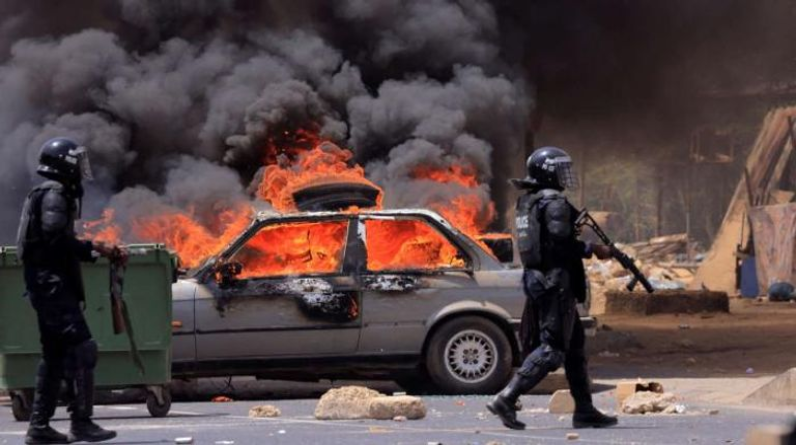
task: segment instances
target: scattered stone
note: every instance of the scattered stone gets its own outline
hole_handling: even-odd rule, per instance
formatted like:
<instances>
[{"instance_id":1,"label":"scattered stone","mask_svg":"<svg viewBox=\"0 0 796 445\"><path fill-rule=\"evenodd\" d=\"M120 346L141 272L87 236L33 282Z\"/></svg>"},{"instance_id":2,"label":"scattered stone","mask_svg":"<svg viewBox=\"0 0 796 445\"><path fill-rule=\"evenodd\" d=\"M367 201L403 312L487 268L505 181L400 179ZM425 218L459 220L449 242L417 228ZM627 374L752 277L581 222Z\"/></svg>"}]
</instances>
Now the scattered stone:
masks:
<instances>
[{"instance_id":1,"label":"scattered stone","mask_svg":"<svg viewBox=\"0 0 796 445\"><path fill-rule=\"evenodd\" d=\"M272 405L262 405L253 407L249 411L249 418L272 418L281 416L281 411L276 407Z\"/></svg>"},{"instance_id":2,"label":"scattered stone","mask_svg":"<svg viewBox=\"0 0 796 445\"><path fill-rule=\"evenodd\" d=\"M370 399L368 409L368 417L372 419L381 420L389 420L399 416L404 416L408 419L415 420L424 418L427 414L427 410L423 401L420 397L410 396L383 396Z\"/></svg>"},{"instance_id":3,"label":"scattered stone","mask_svg":"<svg viewBox=\"0 0 796 445\"><path fill-rule=\"evenodd\" d=\"M681 324L677 327L682 330L686 330L691 329L691 326L688 324Z\"/></svg>"},{"instance_id":4,"label":"scattered stone","mask_svg":"<svg viewBox=\"0 0 796 445\"><path fill-rule=\"evenodd\" d=\"M489 420L489 416L485 413L484 412L480 412L476 414L476 418L479 420Z\"/></svg>"},{"instance_id":5,"label":"scattered stone","mask_svg":"<svg viewBox=\"0 0 796 445\"><path fill-rule=\"evenodd\" d=\"M693 357L689 357L691 358L686 359L686 364L691 365L695 365L697 362L697 360Z\"/></svg>"},{"instance_id":6,"label":"scattered stone","mask_svg":"<svg viewBox=\"0 0 796 445\"><path fill-rule=\"evenodd\" d=\"M639 379L635 381L620 381L616 387L615 394L617 405L617 409L621 409L623 402L634 393L642 391L647 391L657 393L664 393L663 386L657 382L649 382Z\"/></svg>"},{"instance_id":7,"label":"scattered stone","mask_svg":"<svg viewBox=\"0 0 796 445\"><path fill-rule=\"evenodd\" d=\"M278 434L282 435L286 434L286 430L280 430L279 429Z\"/></svg>"},{"instance_id":8,"label":"scattered stone","mask_svg":"<svg viewBox=\"0 0 796 445\"><path fill-rule=\"evenodd\" d=\"M573 414L575 407L574 401L569 390L557 390L551 397L549 401L548 408L549 413L554 414Z\"/></svg>"},{"instance_id":9,"label":"scattered stone","mask_svg":"<svg viewBox=\"0 0 796 445\"><path fill-rule=\"evenodd\" d=\"M568 416L563 416L563 415L558 417L558 421L561 422L566 421L568 418Z\"/></svg>"},{"instance_id":10,"label":"scattered stone","mask_svg":"<svg viewBox=\"0 0 796 445\"><path fill-rule=\"evenodd\" d=\"M568 440L578 440L580 436L579 435L578 433L567 433L566 438Z\"/></svg>"},{"instance_id":11,"label":"scattered stone","mask_svg":"<svg viewBox=\"0 0 796 445\"><path fill-rule=\"evenodd\" d=\"M670 393L661 393L649 391L640 391L631 395L622 402L621 411L626 414L637 414L660 413L675 414L681 410L675 405L676 397ZM684 405L682 409L684 413Z\"/></svg>"},{"instance_id":12,"label":"scattered stone","mask_svg":"<svg viewBox=\"0 0 796 445\"><path fill-rule=\"evenodd\" d=\"M721 412L717 409L712 409L708 411L709 416L710 415L717 415Z\"/></svg>"},{"instance_id":13,"label":"scattered stone","mask_svg":"<svg viewBox=\"0 0 796 445\"><path fill-rule=\"evenodd\" d=\"M369 418L369 408L370 400L384 395L376 391L360 386L346 386L344 387L331 389L321 397L316 407L314 415L318 420L352 420Z\"/></svg>"},{"instance_id":14,"label":"scattered stone","mask_svg":"<svg viewBox=\"0 0 796 445\"><path fill-rule=\"evenodd\" d=\"M750 367L746 369L746 374L754 374L755 371L754 368Z\"/></svg>"},{"instance_id":15,"label":"scattered stone","mask_svg":"<svg viewBox=\"0 0 796 445\"><path fill-rule=\"evenodd\" d=\"M395 416L393 419L393 421L398 422L405 422L408 420L406 416Z\"/></svg>"}]
</instances>

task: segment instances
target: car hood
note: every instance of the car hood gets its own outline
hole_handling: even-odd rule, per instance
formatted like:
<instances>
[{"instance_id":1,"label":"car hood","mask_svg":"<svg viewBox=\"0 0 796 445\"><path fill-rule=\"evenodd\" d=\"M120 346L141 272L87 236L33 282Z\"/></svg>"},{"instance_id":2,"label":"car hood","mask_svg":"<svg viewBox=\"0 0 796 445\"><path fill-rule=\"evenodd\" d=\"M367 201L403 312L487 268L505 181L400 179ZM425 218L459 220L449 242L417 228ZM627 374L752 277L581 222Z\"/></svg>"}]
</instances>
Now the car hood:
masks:
<instances>
[{"instance_id":1,"label":"car hood","mask_svg":"<svg viewBox=\"0 0 796 445\"><path fill-rule=\"evenodd\" d=\"M185 300L192 300L195 296L196 290L198 285L195 279L180 279L172 285L172 297L174 301Z\"/></svg>"}]
</instances>

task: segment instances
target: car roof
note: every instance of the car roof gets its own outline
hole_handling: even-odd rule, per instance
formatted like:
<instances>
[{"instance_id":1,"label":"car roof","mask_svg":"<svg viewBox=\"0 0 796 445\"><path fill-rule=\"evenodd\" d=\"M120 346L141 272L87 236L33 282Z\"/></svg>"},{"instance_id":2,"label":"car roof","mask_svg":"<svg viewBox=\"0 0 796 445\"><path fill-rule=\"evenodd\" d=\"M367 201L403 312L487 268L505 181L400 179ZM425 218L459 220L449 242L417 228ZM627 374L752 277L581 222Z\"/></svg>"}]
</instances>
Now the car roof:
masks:
<instances>
[{"instance_id":1,"label":"car roof","mask_svg":"<svg viewBox=\"0 0 796 445\"><path fill-rule=\"evenodd\" d=\"M256 213L255 220L259 222L284 220L302 218L319 218L346 215L355 215L385 217L416 216L424 216L430 218L452 230L459 231L452 226L449 222L436 212L425 209L385 209L381 210L361 210L354 212L332 211L301 212L281 213L269 210L260 211Z\"/></svg>"}]
</instances>

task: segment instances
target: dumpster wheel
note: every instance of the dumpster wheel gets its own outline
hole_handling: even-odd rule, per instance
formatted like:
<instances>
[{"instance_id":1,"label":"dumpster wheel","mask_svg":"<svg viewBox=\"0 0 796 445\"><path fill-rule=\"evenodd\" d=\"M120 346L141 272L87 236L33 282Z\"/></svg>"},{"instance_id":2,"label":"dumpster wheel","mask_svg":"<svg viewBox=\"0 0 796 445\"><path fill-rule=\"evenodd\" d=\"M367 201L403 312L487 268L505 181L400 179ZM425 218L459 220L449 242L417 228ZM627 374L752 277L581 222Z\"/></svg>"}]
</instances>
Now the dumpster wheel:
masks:
<instances>
[{"instance_id":1,"label":"dumpster wheel","mask_svg":"<svg viewBox=\"0 0 796 445\"><path fill-rule=\"evenodd\" d=\"M14 391L10 393L12 405L12 413L15 420L21 422L26 422L30 421L32 412L33 396L33 391L28 389L20 391Z\"/></svg>"},{"instance_id":2,"label":"dumpster wheel","mask_svg":"<svg viewBox=\"0 0 796 445\"><path fill-rule=\"evenodd\" d=\"M172 398L170 391L168 387L147 387L147 393L146 404L148 411L152 417L159 418L167 416L171 408Z\"/></svg>"}]
</instances>

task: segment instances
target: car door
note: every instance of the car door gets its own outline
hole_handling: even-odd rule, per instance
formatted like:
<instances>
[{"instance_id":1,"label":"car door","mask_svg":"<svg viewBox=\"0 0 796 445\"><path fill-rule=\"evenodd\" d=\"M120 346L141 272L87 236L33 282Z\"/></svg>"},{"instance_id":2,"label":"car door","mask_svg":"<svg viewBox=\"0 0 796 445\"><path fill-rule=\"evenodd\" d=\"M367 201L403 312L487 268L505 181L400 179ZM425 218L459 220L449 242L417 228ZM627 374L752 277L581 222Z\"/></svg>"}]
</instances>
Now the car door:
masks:
<instances>
[{"instance_id":1,"label":"car door","mask_svg":"<svg viewBox=\"0 0 796 445\"><path fill-rule=\"evenodd\" d=\"M364 234L367 257L365 273L361 274L363 327L359 350L363 354L415 354L420 352L427 330L426 321L436 313L451 304L464 299L483 299L473 277L471 259L437 227L422 217L395 217L367 215L360 219L360 231Z\"/></svg>"},{"instance_id":2,"label":"car door","mask_svg":"<svg viewBox=\"0 0 796 445\"><path fill-rule=\"evenodd\" d=\"M343 273L350 226L348 216L331 220L300 220L264 223L228 257L226 264L241 268L235 276L221 279L213 278L196 297L197 353L199 360L255 357L314 356L350 354L356 350L361 322L359 294L352 278Z\"/></svg>"}]
</instances>

